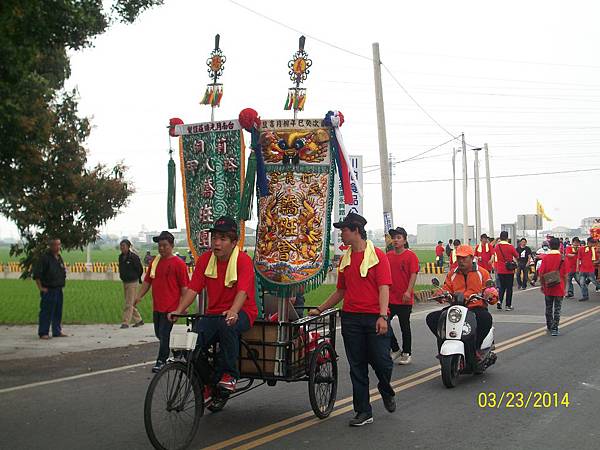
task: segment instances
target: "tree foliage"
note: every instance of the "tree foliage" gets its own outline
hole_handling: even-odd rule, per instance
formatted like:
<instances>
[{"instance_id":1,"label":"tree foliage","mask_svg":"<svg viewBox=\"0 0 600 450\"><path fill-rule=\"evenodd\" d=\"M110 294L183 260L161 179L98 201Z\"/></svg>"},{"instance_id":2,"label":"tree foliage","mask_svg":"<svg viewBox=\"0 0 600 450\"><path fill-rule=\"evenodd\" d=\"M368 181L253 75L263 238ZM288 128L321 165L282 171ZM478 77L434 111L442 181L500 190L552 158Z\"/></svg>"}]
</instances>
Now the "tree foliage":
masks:
<instances>
[{"instance_id":1,"label":"tree foliage","mask_svg":"<svg viewBox=\"0 0 600 450\"><path fill-rule=\"evenodd\" d=\"M0 7L0 213L15 223L23 241L12 247L11 254L22 255L23 275L27 276L35 259L44 250L49 237L60 237L65 249L80 248L95 240L100 226L115 216L126 203L134 188L124 178L127 169L123 165L87 167L87 151L84 145L90 133L90 121L77 115L77 92L64 89L65 80L70 76L69 51L91 46L95 37L104 32L115 22L131 23L145 10L159 4L162 0L114 0L107 10L101 0L2 0Z\"/></svg>"}]
</instances>

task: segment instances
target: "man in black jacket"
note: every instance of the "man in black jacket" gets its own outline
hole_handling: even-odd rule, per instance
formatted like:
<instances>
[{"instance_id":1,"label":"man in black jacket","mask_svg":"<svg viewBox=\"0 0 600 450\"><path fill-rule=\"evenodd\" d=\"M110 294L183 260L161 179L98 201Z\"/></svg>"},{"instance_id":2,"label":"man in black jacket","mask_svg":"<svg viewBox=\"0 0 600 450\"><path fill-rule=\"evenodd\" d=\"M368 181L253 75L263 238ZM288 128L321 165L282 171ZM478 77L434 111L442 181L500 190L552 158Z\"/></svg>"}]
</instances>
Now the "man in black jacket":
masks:
<instances>
[{"instance_id":1,"label":"man in black jacket","mask_svg":"<svg viewBox=\"0 0 600 450\"><path fill-rule=\"evenodd\" d=\"M141 316L134 304L136 297L138 284L140 283L140 278L143 273L143 268L140 259L137 254L131 251L132 243L127 239L123 239L120 244L121 253L119 256L119 274L124 286L125 301L125 305L123 313L121 329L128 328L132 317L134 321L133 327L138 327L144 324Z\"/></svg>"},{"instance_id":2,"label":"man in black jacket","mask_svg":"<svg viewBox=\"0 0 600 450\"><path fill-rule=\"evenodd\" d=\"M38 334L41 339L50 339L49 332L52 324L52 337L68 337L63 333L61 324L62 320L63 294L62 289L65 285L66 275L66 271L64 263L60 254L61 244L60 239L53 238L49 243L49 248L47 252L43 254L35 266L33 272L33 277L40 292L40 308Z\"/></svg>"}]
</instances>

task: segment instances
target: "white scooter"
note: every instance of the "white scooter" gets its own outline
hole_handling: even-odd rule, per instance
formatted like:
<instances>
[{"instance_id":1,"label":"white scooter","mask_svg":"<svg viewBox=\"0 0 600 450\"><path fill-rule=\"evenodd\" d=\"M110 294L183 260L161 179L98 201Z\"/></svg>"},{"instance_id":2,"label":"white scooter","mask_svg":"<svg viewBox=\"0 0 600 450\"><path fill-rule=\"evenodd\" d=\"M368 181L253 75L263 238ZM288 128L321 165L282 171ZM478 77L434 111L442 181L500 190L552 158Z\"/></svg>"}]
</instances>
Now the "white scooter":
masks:
<instances>
[{"instance_id":1,"label":"white scooter","mask_svg":"<svg viewBox=\"0 0 600 450\"><path fill-rule=\"evenodd\" d=\"M481 374L490 366L496 362L497 357L493 350L495 349L494 332L493 326L483 341L480 349L481 355L478 361L476 354L477 323L475 314L465 306L472 299L481 299L486 301L484 297L479 295L474 295L469 299L465 300L463 293L445 294L432 298L432 300L446 300L450 302L450 307L442 312L438 324L438 336L443 342L441 346L439 357L443 384L448 388L454 388L459 375L463 373ZM435 277L431 282L439 288L441 282ZM490 280L486 283L486 287L494 287L494 282Z\"/></svg>"}]
</instances>

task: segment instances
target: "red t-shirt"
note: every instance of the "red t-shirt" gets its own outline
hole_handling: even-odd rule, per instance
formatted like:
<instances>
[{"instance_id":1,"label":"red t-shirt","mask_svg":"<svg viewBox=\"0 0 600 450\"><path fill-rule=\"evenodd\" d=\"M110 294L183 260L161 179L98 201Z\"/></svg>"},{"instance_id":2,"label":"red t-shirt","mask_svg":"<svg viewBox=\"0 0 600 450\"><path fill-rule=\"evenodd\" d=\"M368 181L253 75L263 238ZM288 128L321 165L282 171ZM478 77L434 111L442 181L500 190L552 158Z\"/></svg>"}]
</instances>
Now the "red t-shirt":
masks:
<instances>
[{"instance_id":1,"label":"red t-shirt","mask_svg":"<svg viewBox=\"0 0 600 450\"><path fill-rule=\"evenodd\" d=\"M441 245L437 245L435 249L435 255L439 257L444 255L445 251L444 247Z\"/></svg>"},{"instance_id":2,"label":"red t-shirt","mask_svg":"<svg viewBox=\"0 0 600 450\"><path fill-rule=\"evenodd\" d=\"M484 244L481 243L476 246L474 254L478 258L478 262L479 266L485 268L488 272L492 270L492 266L490 262L492 255L494 251L494 247L490 243Z\"/></svg>"},{"instance_id":3,"label":"red t-shirt","mask_svg":"<svg viewBox=\"0 0 600 450\"><path fill-rule=\"evenodd\" d=\"M154 279L150 278L152 263L148 266L144 281L150 284L152 288L153 310L157 312L171 312L177 309L181 295L181 289L189 284L189 278L186 265L178 256L172 256L168 258L161 258L158 263Z\"/></svg>"},{"instance_id":4,"label":"red t-shirt","mask_svg":"<svg viewBox=\"0 0 600 450\"><path fill-rule=\"evenodd\" d=\"M345 290L344 297L343 312L380 314L379 301L379 286L386 285L392 285L392 280L389 262L385 254L378 248L374 248L379 261L377 265L369 269L365 278L361 277L360 272L360 266L364 257L364 252L351 252L351 264L345 267L343 272L338 272L337 288Z\"/></svg>"},{"instance_id":5,"label":"red t-shirt","mask_svg":"<svg viewBox=\"0 0 600 450\"><path fill-rule=\"evenodd\" d=\"M237 266L237 282L230 288L225 286L225 277L228 261L217 261L217 279L209 278L204 275L205 271L213 251L209 251L200 256L196 265L189 288L199 293L206 287L208 298L207 314L221 314L232 307L237 292L243 291L248 295L242 307L242 311L246 313L252 326L258 314L255 298L255 281L254 270L252 260L246 253L242 252L238 253Z\"/></svg>"},{"instance_id":6,"label":"red t-shirt","mask_svg":"<svg viewBox=\"0 0 600 450\"><path fill-rule=\"evenodd\" d=\"M594 255L596 260L600 255L600 253L597 249L588 247L589 246L584 246L579 249L578 255L579 263L579 273L593 273L594 271L593 257Z\"/></svg>"},{"instance_id":7,"label":"red t-shirt","mask_svg":"<svg viewBox=\"0 0 600 450\"><path fill-rule=\"evenodd\" d=\"M410 301L405 302L403 296L408 288L411 275L419 272L419 262L418 258L414 252L408 249L397 255L394 250L387 253L387 257L389 261L392 279L392 284L390 290L390 304L399 304L414 305L414 289L410 293Z\"/></svg>"},{"instance_id":8,"label":"red t-shirt","mask_svg":"<svg viewBox=\"0 0 600 450\"><path fill-rule=\"evenodd\" d=\"M545 287L542 281L542 291L545 295L563 297L565 294L565 286L564 279L568 271L566 260L561 263L562 257L559 250L558 253L552 253L546 254L541 263L539 271L540 277L549 272L560 270L560 284L552 287Z\"/></svg>"},{"instance_id":9,"label":"red t-shirt","mask_svg":"<svg viewBox=\"0 0 600 450\"><path fill-rule=\"evenodd\" d=\"M514 270L508 270L505 266L505 261L511 261L514 259L512 257L518 258L519 256L516 250L512 245L508 243L501 242L496 245L494 250L496 258L495 269L497 274L510 274L514 273Z\"/></svg>"},{"instance_id":10,"label":"red t-shirt","mask_svg":"<svg viewBox=\"0 0 600 450\"><path fill-rule=\"evenodd\" d=\"M569 273L574 273L576 272L576 268L578 256L578 252L579 248L580 247L576 248L572 246L569 246L566 251L565 264Z\"/></svg>"}]
</instances>

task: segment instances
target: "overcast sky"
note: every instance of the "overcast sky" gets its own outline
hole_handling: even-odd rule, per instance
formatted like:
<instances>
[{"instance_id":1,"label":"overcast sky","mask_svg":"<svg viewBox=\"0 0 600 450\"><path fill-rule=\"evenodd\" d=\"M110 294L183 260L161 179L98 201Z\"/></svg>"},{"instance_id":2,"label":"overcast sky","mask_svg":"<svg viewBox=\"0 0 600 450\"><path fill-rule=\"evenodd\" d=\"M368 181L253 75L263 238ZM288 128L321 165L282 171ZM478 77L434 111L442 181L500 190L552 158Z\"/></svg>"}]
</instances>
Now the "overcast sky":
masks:
<instances>
[{"instance_id":1,"label":"overcast sky","mask_svg":"<svg viewBox=\"0 0 600 450\"><path fill-rule=\"evenodd\" d=\"M597 2L526 1L485 2L477 1L362 2L272 1L251 2L240 0L246 6L307 34L306 49L313 63L307 82L307 102L301 118L323 117L327 110L339 109L347 119L341 130L350 154L363 154L365 167L379 164L371 44L379 41L382 61L416 101L452 135L465 134L468 143L478 146L489 143L492 176L600 168L600 55L598 51L600 6ZM166 205L168 146L166 127L169 117L180 117L187 123L210 120L210 107L198 105L208 81L205 62L218 32L227 61L222 79L226 90L216 119L235 119L242 108L253 107L264 118L288 118L292 113L282 110L289 83L287 63L297 49L299 33L253 14L229 1L165 0L165 5L144 13L133 26L115 26L96 40L94 47L72 54L72 75L68 85L79 88L81 114L92 116L94 128L88 143L90 164L124 161L137 191L127 208L102 230L125 236L144 227L150 230L166 228ZM534 213L537 197L555 221L546 225L577 227L583 217L600 215L598 203L599 170L579 173L492 179L495 226L515 221L517 214ZM428 153L426 158L396 165L393 188L394 222L415 233L417 223L448 223L452 221L451 182L408 183L404 182L451 178L451 148L460 144L457 140ZM404 160L452 138L425 115L384 69L383 78L388 149L396 160ZM370 228L381 228L383 222L378 170L365 174L366 215ZM0 235L16 237L16 229L2 218ZM178 225L184 225L180 180L178 173ZM485 186L482 182L483 227L487 227ZM474 221L472 182L470 186L469 223ZM364 56L356 56L317 41L313 37ZM473 172L473 152L469 152L469 177Z\"/></svg>"}]
</instances>

